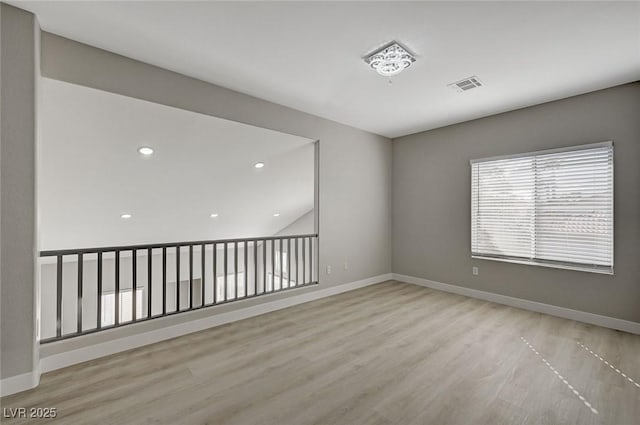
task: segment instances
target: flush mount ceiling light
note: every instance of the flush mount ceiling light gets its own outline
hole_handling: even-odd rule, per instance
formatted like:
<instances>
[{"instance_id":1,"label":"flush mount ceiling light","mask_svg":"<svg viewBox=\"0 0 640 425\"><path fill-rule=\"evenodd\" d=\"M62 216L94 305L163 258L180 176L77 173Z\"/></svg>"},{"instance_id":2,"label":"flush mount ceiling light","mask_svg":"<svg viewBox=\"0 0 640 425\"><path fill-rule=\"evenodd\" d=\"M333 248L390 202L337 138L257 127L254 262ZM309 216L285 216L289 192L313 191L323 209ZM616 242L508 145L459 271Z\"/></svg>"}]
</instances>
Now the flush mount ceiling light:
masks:
<instances>
[{"instance_id":1,"label":"flush mount ceiling light","mask_svg":"<svg viewBox=\"0 0 640 425\"><path fill-rule=\"evenodd\" d=\"M214 213L210 214L210 217L213 218L217 218L218 216L218 214L217 213Z\"/></svg>"},{"instance_id":2,"label":"flush mount ceiling light","mask_svg":"<svg viewBox=\"0 0 640 425\"><path fill-rule=\"evenodd\" d=\"M254 164L254 167L257 169L263 168L266 165L262 162L258 162Z\"/></svg>"},{"instance_id":3,"label":"flush mount ceiling light","mask_svg":"<svg viewBox=\"0 0 640 425\"><path fill-rule=\"evenodd\" d=\"M120 217L123 219L129 219L133 216L132 215L128 213L124 213L123 215L122 213Z\"/></svg>"},{"instance_id":4,"label":"flush mount ceiling light","mask_svg":"<svg viewBox=\"0 0 640 425\"><path fill-rule=\"evenodd\" d=\"M273 216L275 217L279 217L280 215L280 213L274 213Z\"/></svg>"},{"instance_id":5,"label":"flush mount ceiling light","mask_svg":"<svg viewBox=\"0 0 640 425\"><path fill-rule=\"evenodd\" d=\"M365 59L365 62L380 75L387 77L391 77L396 75L409 66L415 61L415 57L405 48L398 43L399 42L392 41L381 48L368 55Z\"/></svg>"},{"instance_id":6,"label":"flush mount ceiling light","mask_svg":"<svg viewBox=\"0 0 640 425\"><path fill-rule=\"evenodd\" d=\"M142 146L137 149L140 154L144 156L149 156L153 154L154 152L153 148L146 146Z\"/></svg>"}]
</instances>

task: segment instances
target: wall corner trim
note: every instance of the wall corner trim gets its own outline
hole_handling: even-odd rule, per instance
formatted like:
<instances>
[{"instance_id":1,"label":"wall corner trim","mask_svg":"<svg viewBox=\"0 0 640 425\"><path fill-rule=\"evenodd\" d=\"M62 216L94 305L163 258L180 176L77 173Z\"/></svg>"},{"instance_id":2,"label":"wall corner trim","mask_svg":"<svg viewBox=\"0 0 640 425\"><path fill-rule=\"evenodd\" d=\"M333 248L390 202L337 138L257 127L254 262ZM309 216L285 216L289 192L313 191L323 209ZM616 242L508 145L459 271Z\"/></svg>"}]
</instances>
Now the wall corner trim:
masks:
<instances>
[{"instance_id":1,"label":"wall corner trim","mask_svg":"<svg viewBox=\"0 0 640 425\"><path fill-rule=\"evenodd\" d=\"M0 380L0 397L6 396L34 388L39 385L40 377L40 370L35 370L22 374L5 378Z\"/></svg>"},{"instance_id":2,"label":"wall corner trim","mask_svg":"<svg viewBox=\"0 0 640 425\"><path fill-rule=\"evenodd\" d=\"M108 341L40 358L40 367L43 373L128 350L189 334L225 324L245 319L297 305L387 281L392 279L392 274L388 273L368 278L285 298L215 315L155 330Z\"/></svg>"},{"instance_id":3,"label":"wall corner trim","mask_svg":"<svg viewBox=\"0 0 640 425\"><path fill-rule=\"evenodd\" d=\"M640 335L640 323L610 317L532 301L473 289L455 285L443 283L422 278L393 273L393 279L402 282L409 283L433 289L465 296L523 309L590 324Z\"/></svg>"}]
</instances>

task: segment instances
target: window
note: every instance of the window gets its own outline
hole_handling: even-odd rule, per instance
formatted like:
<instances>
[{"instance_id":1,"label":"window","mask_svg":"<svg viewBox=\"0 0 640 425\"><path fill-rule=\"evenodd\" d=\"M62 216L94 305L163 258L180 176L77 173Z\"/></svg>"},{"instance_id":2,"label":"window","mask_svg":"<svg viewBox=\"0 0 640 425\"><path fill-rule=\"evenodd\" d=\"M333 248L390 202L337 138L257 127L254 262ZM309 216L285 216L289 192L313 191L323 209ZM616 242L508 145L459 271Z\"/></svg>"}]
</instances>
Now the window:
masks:
<instances>
[{"instance_id":1,"label":"window","mask_svg":"<svg viewBox=\"0 0 640 425\"><path fill-rule=\"evenodd\" d=\"M510 156L471 160L472 182L472 257L491 259L613 274L613 145L611 141L595 144Z\"/></svg>"},{"instance_id":2,"label":"window","mask_svg":"<svg viewBox=\"0 0 640 425\"><path fill-rule=\"evenodd\" d=\"M101 326L105 327L106 326L115 325L115 292L106 292L102 294L101 319ZM119 308L119 323L127 322L132 320L133 293L131 289L121 289L119 293L120 297ZM136 318L139 319L144 317L143 310L143 288L136 288Z\"/></svg>"},{"instance_id":3,"label":"window","mask_svg":"<svg viewBox=\"0 0 640 425\"><path fill-rule=\"evenodd\" d=\"M296 284L295 280L290 280L288 273L288 252L283 252L279 250L274 250L274 271L267 271L267 290L277 290L290 287ZM280 265L282 260L282 266Z\"/></svg>"},{"instance_id":4,"label":"window","mask_svg":"<svg viewBox=\"0 0 640 425\"><path fill-rule=\"evenodd\" d=\"M235 285L236 273L231 273L227 274L227 283L225 287L225 275L217 276L217 289L216 300L224 300L233 299L237 297L242 297L246 295L244 292L245 287L244 280L244 272L237 272L238 285L237 289ZM226 288L226 294L224 293Z\"/></svg>"},{"instance_id":5,"label":"window","mask_svg":"<svg viewBox=\"0 0 640 425\"><path fill-rule=\"evenodd\" d=\"M288 256L287 252L282 252L279 250L275 250L275 273L277 277L281 276L286 276L288 268L287 267ZM282 269L281 266L281 260L282 262Z\"/></svg>"}]
</instances>

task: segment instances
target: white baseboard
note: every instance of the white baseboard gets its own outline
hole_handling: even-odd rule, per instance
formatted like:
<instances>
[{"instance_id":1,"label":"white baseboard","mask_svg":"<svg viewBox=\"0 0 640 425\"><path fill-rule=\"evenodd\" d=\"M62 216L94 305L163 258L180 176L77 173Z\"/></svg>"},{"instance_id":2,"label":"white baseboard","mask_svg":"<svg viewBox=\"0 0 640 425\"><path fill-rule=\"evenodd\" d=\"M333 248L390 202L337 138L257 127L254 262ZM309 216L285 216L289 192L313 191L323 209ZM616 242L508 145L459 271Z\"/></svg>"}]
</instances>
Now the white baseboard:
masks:
<instances>
[{"instance_id":1,"label":"white baseboard","mask_svg":"<svg viewBox=\"0 0 640 425\"><path fill-rule=\"evenodd\" d=\"M244 319L345 292L393 279L391 273L365 279L297 295L264 303L179 324L143 333L129 336L64 352L55 354L41 358L40 365L42 372L47 372L94 359L154 343ZM64 341L50 343L53 344L63 343Z\"/></svg>"},{"instance_id":2,"label":"white baseboard","mask_svg":"<svg viewBox=\"0 0 640 425\"><path fill-rule=\"evenodd\" d=\"M546 314L604 327L636 334L640 334L640 323L600 315L542 303L498 294L477 290L455 285L447 284L426 279L393 273L393 279L399 281L466 296Z\"/></svg>"},{"instance_id":3,"label":"white baseboard","mask_svg":"<svg viewBox=\"0 0 640 425\"><path fill-rule=\"evenodd\" d=\"M2 397L34 388L39 384L40 374L39 370L34 371L6 378L0 380L0 397Z\"/></svg>"}]
</instances>

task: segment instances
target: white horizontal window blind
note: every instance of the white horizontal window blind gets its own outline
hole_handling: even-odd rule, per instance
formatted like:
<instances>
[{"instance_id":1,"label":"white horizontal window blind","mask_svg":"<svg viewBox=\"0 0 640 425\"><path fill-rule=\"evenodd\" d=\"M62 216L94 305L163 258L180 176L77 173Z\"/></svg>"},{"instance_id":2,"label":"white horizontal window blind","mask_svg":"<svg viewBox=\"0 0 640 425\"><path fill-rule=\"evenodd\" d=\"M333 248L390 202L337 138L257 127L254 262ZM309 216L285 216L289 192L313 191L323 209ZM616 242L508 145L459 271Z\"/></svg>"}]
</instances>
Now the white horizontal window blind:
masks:
<instances>
[{"instance_id":1,"label":"white horizontal window blind","mask_svg":"<svg viewBox=\"0 0 640 425\"><path fill-rule=\"evenodd\" d=\"M472 160L472 256L477 257L607 273L613 273L613 143L606 142L563 149L537 152L519 155Z\"/></svg>"}]
</instances>

